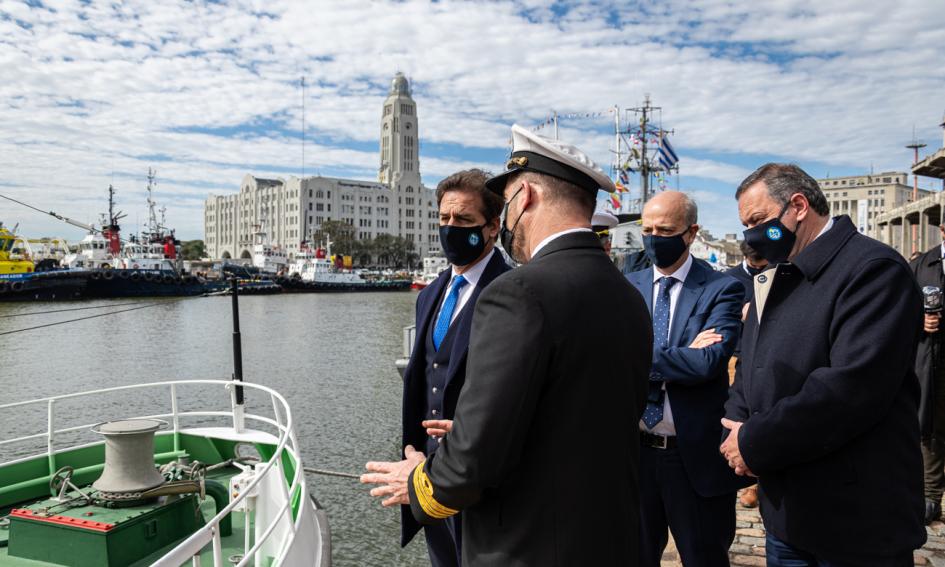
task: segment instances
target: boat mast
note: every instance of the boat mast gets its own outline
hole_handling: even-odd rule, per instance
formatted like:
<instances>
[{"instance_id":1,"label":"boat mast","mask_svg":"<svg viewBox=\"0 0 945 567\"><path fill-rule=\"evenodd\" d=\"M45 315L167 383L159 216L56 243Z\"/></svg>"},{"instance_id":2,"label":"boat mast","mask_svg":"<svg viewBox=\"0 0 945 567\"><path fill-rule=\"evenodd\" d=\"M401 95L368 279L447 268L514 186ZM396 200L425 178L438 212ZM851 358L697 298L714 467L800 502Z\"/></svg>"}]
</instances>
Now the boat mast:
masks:
<instances>
[{"instance_id":1,"label":"boat mast","mask_svg":"<svg viewBox=\"0 0 945 567\"><path fill-rule=\"evenodd\" d=\"M613 170L614 178L619 180L623 165L622 162L622 141L620 127L620 111L618 105L614 105L613 110L614 116L615 138L615 143L616 147L615 152L615 160ZM621 211L623 208L623 203L622 194L618 194L620 199L621 207Z\"/></svg>"}]
</instances>

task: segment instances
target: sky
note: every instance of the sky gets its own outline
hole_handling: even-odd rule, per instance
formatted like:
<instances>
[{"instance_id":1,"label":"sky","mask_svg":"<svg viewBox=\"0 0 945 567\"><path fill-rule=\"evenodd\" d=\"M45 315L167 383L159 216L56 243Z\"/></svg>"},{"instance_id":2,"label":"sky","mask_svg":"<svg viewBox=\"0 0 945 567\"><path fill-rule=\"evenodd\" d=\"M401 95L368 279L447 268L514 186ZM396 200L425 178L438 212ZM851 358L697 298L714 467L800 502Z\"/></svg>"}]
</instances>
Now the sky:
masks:
<instances>
[{"instance_id":1,"label":"sky","mask_svg":"<svg viewBox=\"0 0 945 567\"><path fill-rule=\"evenodd\" d=\"M142 228L147 216L145 189L148 168L158 172L155 196L182 240L203 238L202 208L207 195L237 192L244 174L285 178L303 173L301 78L305 77L305 173L376 180L381 109L395 71L403 71L411 83L419 120L421 173L427 187L456 170L475 166L498 172L509 154L509 125L540 126L552 113L600 115L559 120L559 137L583 149L608 172L613 159L613 108L637 107L648 94L680 157L679 172L666 185L691 193L699 204L701 224L717 235L740 231L733 189L755 167L772 160L798 163L816 178L910 169L912 132L932 150L941 147L945 96L945 12L937 1L909 0L887 3L844 0L578 2L506 1L480 2L288 1L141 1L0 0L0 187L0 193L84 222L97 222L106 205L108 184L115 185L126 233ZM84 231L0 199L0 221L31 237L56 235L78 240Z\"/></svg>"}]
</instances>

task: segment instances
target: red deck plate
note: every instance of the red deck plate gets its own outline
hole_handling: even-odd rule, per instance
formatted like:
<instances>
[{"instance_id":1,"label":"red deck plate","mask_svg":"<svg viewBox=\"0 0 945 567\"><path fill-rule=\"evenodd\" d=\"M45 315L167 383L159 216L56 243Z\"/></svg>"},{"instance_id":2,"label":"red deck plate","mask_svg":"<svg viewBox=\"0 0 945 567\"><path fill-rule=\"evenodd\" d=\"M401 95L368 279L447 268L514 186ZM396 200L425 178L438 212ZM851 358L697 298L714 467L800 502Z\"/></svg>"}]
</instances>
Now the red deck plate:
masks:
<instances>
[{"instance_id":1,"label":"red deck plate","mask_svg":"<svg viewBox=\"0 0 945 567\"><path fill-rule=\"evenodd\" d=\"M40 514L28 509L14 509L9 515L13 517L23 518L35 521L61 525L85 529L100 532L107 532L114 528L114 524L81 519L58 515L46 515Z\"/></svg>"}]
</instances>

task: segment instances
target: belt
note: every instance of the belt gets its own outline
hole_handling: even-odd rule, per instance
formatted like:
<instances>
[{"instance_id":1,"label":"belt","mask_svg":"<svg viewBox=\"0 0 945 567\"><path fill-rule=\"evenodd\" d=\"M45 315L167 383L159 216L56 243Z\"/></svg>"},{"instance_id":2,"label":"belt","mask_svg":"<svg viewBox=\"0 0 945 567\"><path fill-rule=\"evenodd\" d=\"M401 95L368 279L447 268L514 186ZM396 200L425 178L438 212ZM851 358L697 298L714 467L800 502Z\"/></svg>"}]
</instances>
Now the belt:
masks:
<instances>
[{"instance_id":1,"label":"belt","mask_svg":"<svg viewBox=\"0 0 945 567\"><path fill-rule=\"evenodd\" d=\"M669 449L676 448L677 444L676 440L676 436L666 436L640 431L640 439L643 446L661 449Z\"/></svg>"}]
</instances>

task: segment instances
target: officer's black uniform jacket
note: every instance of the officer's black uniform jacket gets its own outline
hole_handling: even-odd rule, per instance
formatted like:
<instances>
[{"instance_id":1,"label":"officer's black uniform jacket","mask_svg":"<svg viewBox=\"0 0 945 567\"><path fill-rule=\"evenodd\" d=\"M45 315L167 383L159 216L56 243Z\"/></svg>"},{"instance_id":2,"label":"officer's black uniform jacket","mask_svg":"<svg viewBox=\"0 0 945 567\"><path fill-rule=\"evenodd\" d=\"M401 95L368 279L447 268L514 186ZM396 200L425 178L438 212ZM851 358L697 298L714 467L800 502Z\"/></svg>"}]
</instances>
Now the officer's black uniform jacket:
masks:
<instances>
[{"instance_id":1,"label":"officer's black uniform jacket","mask_svg":"<svg viewBox=\"0 0 945 567\"><path fill-rule=\"evenodd\" d=\"M742 357L726 407L727 418L744 422L739 435L739 448L748 467L760 477L760 505L766 529L778 538L828 561L852 565L872 565L871 558L913 550L925 542L922 465L916 412L919 390L913 363L923 316L919 291L904 259L889 247L858 233L847 215L835 218L833 227L809 244L790 264L780 264L758 321L758 302L762 300L756 292L742 335Z\"/></svg>"},{"instance_id":2,"label":"officer's black uniform jacket","mask_svg":"<svg viewBox=\"0 0 945 567\"><path fill-rule=\"evenodd\" d=\"M940 331L936 333L926 333L922 330L916 356L915 367L921 390L919 413L921 433L927 437L933 434L933 419L945 419L945 416L934 416L933 413L936 382L940 383L945 374L945 352L943 352L942 337L945 332L945 324L940 324ZM945 290L945 275L943 271L941 246L936 246L909 263L919 287L932 286Z\"/></svg>"},{"instance_id":3,"label":"officer's black uniform jacket","mask_svg":"<svg viewBox=\"0 0 945 567\"><path fill-rule=\"evenodd\" d=\"M476 305L467 364L466 382L458 400L453 428L434 455L412 472L408 486L413 515L423 523L463 510L463 564L512 566L633 565L638 559L638 422L644 405L652 348L652 325L642 298L606 256L595 233L581 232L563 235L549 242L528 264L499 276L482 292Z\"/></svg>"}]
</instances>

